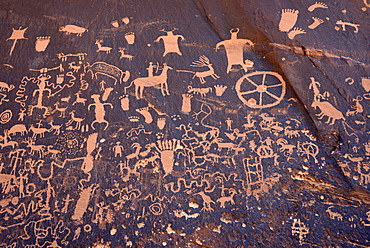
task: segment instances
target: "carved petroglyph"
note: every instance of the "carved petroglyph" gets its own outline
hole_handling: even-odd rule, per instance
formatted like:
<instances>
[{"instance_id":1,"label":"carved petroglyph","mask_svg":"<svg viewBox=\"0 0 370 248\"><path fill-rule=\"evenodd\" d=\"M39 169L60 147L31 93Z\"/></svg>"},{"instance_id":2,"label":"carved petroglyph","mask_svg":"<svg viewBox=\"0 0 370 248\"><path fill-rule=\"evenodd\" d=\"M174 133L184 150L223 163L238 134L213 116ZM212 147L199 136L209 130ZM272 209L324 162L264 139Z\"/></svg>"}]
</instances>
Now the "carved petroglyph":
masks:
<instances>
[{"instance_id":1,"label":"carved petroglyph","mask_svg":"<svg viewBox=\"0 0 370 248\"><path fill-rule=\"evenodd\" d=\"M297 21L299 12L298 10L290 9L283 9L282 11L280 20L279 25L279 30L282 32L289 32L295 25Z\"/></svg>"},{"instance_id":2,"label":"carved petroglyph","mask_svg":"<svg viewBox=\"0 0 370 248\"><path fill-rule=\"evenodd\" d=\"M123 82L127 82L130 76L130 72L128 71L123 72L122 70L115 66L107 63L105 62L96 62L91 65L87 64L86 68L85 66L86 73L91 72L93 78L97 78L98 74L112 78L115 80L115 85L118 81L120 85Z\"/></svg>"},{"instance_id":3,"label":"carved petroglyph","mask_svg":"<svg viewBox=\"0 0 370 248\"><path fill-rule=\"evenodd\" d=\"M192 111L191 98L194 96L191 94L182 94L182 106L181 110L183 113L188 114Z\"/></svg>"},{"instance_id":4,"label":"carved petroglyph","mask_svg":"<svg viewBox=\"0 0 370 248\"><path fill-rule=\"evenodd\" d=\"M353 32L357 34L359 31L359 26L361 25L352 23L348 22L345 22L340 20L336 22L336 24L341 26L342 27L342 31L346 31L346 26L349 26L354 28L354 31Z\"/></svg>"},{"instance_id":5,"label":"carved petroglyph","mask_svg":"<svg viewBox=\"0 0 370 248\"><path fill-rule=\"evenodd\" d=\"M323 20L317 17L312 17L313 21L313 23L312 23L308 26L309 27L307 28L314 29L320 25L324 22Z\"/></svg>"},{"instance_id":6,"label":"carved petroglyph","mask_svg":"<svg viewBox=\"0 0 370 248\"><path fill-rule=\"evenodd\" d=\"M146 77L138 78L132 81L129 86L123 88L126 95L126 93L127 89L131 87L134 83L135 87L135 95L137 99L139 99L143 98L143 92L145 87L151 87L159 85L163 96L169 95L168 86L167 80L168 76L167 74L168 70L172 70L173 68L164 63L163 67L162 72L160 75L151 77Z\"/></svg>"},{"instance_id":7,"label":"carved petroglyph","mask_svg":"<svg viewBox=\"0 0 370 248\"><path fill-rule=\"evenodd\" d=\"M293 222L291 227L292 229L292 235L298 235L298 237L301 244L309 233L309 228L307 228L304 222L303 222L299 219L293 219Z\"/></svg>"},{"instance_id":8,"label":"carved petroglyph","mask_svg":"<svg viewBox=\"0 0 370 248\"><path fill-rule=\"evenodd\" d=\"M98 46L98 50L97 48L96 52L106 52L108 55L112 49L111 47L106 47L101 44L104 41L102 40L98 40L100 39L96 40L95 44Z\"/></svg>"},{"instance_id":9,"label":"carved petroglyph","mask_svg":"<svg viewBox=\"0 0 370 248\"><path fill-rule=\"evenodd\" d=\"M60 26L59 31L64 32L68 35L71 34L76 34L78 36L82 36L82 34L88 31L88 30L82 27L81 27L74 25L66 25L61 27Z\"/></svg>"},{"instance_id":10,"label":"carved petroglyph","mask_svg":"<svg viewBox=\"0 0 370 248\"><path fill-rule=\"evenodd\" d=\"M6 41L10 40L14 40L10 52L10 56L12 56L12 54L15 48L15 46L18 40L23 39L27 39L29 38L25 38L24 35L28 27L23 29L20 27L18 30L13 28L12 29L13 31L11 37L9 37Z\"/></svg>"},{"instance_id":11,"label":"carved petroglyph","mask_svg":"<svg viewBox=\"0 0 370 248\"><path fill-rule=\"evenodd\" d=\"M331 210L333 207L334 206L330 206L325 212L327 212L329 214L330 218L334 220L337 219L338 221L342 221L343 219L342 215L340 213L334 212Z\"/></svg>"},{"instance_id":12,"label":"carved petroglyph","mask_svg":"<svg viewBox=\"0 0 370 248\"><path fill-rule=\"evenodd\" d=\"M162 40L163 40L165 50L163 54L163 58L164 57L169 53L175 53L179 55L183 55L182 54L180 51L178 43L178 39L184 40L185 39L184 36L180 35L176 35L172 33L178 29L175 28L167 32L165 29L159 30L166 33L166 35L160 36L153 42L158 42Z\"/></svg>"},{"instance_id":13,"label":"carved petroglyph","mask_svg":"<svg viewBox=\"0 0 370 248\"><path fill-rule=\"evenodd\" d=\"M302 34L306 34L306 31L301 28L297 27L294 27L288 34L288 38L290 39L294 39L296 35Z\"/></svg>"},{"instance_id":14,"label":"carved petroglyph","mask_svg":"<svg viewBox=\"0 0 370 248\"><path fill-rule=\"evenodd\" d=\"M111 106L109 107L113 108L113 105L110 103L101 103L100 100L100 95L97 94L91 95L91 97L94 101L95 102L87 106L89 111L91 107L94 107L95 115L95 120L91 123L91 127L95 130L95 128L94 124L97 123L105 123L104 130L108 129L109 123L106 119L105 121L105 114L106 114L105 110L105 106Z\"/></svg>"},{"instance_id":15,"label":"carved petroglyph","mask_svg":"<svg viewBox=\"0 0 370 248\"><path fill-rule=\"evenodd\" d=\"M89 203L90 200L95 191L99 186L94 184L86 188L82 189L82 191L81 191L75 207L73 217L72 215L71 219L76 221L78 222L81 222L84 215L88 207Z\"/></svg>"},{"instance_id":16,"label":"carved petroglyph","mask_svg":"<svg viewBox=\"0 0 370 248\"><path fill-rule=\"evenodd\" d=\"M37 52L41 52L45 51L50 42L51 38L50 36L45 36L43 37L36 37L35 49Z\"/></svg>"},{"instance_id":17,"label":"carved petroglyph","mask_svg":"<svg viewBox=\"0 0 370 248\"><path fill-rule=\"evenodd\" d=\"M215 75L214 69L210 61L206 56L202 55L203 56L200 56L198 61L192 62L193 63L189 66L198 67L207 67L208 69L209 70L196 72L184 70L176 70L179 72L186 72L194 74L193 79L196 77L199 78L201 84L205 84L206 82L205 78L209 76L210 76L214 79L218 79L219 77L216 73Z\"/></svg>"},{"instance_id":18,"label":"carved petroglyph","mask_svg":"<svg viewBox=\"0 0 370 248\"><path fill-rule=\"evenodd\" d=\"M193 88L192 86L188 86L188 92L191 93L199 94L203 97L205 97L208 93L212 92L212 88L211 87L203 88Z\"/></svg>"},{"instance_id":19,"label":"carved petroglyph","mask_svg":"<svg viewBox=\"0 0 370 248\"><path fill-rule=\"evenodd\" d=\"M216 51L220 48L218 47L224 46L226 50L227 59L228 59L227 73L229 73L231 70L233 66L240 65L246 73L248 69L253 67L253 62L248 60L244 60L243 53L245 44L247 44L252 47L255 46L253 42L247 39L239 39L238 40L237 35L239 32L239 28L235 29L230 30L231 36L230 40L225 40L218 43L217 43L216 47Z\"/></svg>"},{"instance_id":20,"label":"carved petroglyph","mask_svg":"<svg viewBox=\"0 0 370 248\"><path fill-rule=\"evenodd\" d=\"M126 50L128 49L121 47L119 47L120 59L126 58L127 59L130 61L132 60L134 56L132 55L126 54Z\"/></svg>"},{"instance_id":21,"label":"carved petroglyph","mask_svg":"<svg viewBox=\"0 0 370 248\"><path fill-rule=\"evenodd\" d=\"M316 9L321 8L327 9L328 8L327 4L326 4L322 2L315 2L315 3L308 7L308 11L312 12L313 11Z\"/></svg>"},{"instance_id":22,"label":"carved petroglyph","mask_svg":"<svg viewBox=\"0 0 370 248\"><path fill-rule=\"evenodd\" d=\"M318 108L321 112L318 114L315 115L318 116L318 119L322 119L325 117L327 117L328 118L326 122L324 122L330 125L334 125L336 120L345 120L345 119L342 113L330 103L328 101L324 101L316 100L312 102L311 107L312 107L316 109Z\"/></svg>"},{"instance_id":23,"label":"carved petroglyph","mask_svg":"<svg viewBox=\"0 0 370 248\"><path fill-rule=\"evenodd\" d=\"M266 108L274 106L280 103L284 97L286 92L286 84L282 76L275 72L265 71L267 72L254 72L247 74L243 76L236 82L235 89L240 100L249 107L254 108Z\"/></svg>"}]
</instances>

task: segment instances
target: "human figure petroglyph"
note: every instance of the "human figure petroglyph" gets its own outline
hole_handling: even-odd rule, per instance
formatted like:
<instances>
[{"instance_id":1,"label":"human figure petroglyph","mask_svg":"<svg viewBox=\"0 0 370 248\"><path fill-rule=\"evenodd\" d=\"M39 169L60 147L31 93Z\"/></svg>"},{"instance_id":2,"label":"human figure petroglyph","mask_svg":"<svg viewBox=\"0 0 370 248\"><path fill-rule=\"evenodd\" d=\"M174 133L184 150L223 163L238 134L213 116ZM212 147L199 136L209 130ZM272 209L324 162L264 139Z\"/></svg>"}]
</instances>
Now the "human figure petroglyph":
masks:
<instances>
[{"instance_id":1,"label":"human figure petroglyph","mask_svg":"<svg viewBox=\"0 0 370 248\"><path fill-rule=\"evenodd\" d=\"M189 66L196 67L207 67L208 69L209 70L197 72L185 70L177 70L175 71L182 72L194 73L193 80L195 77L199 78L201 84L205 84L206 82L204 78L210 76L214 79L218 79L219 77L216 73L215 75L214 69L210 61L206 56L202 55L203 56L200 56L198 61L192 62L193 63Z\"/></svg>"},{"instance_id":2,"label":"human figure petroglyph","mask_svg":"<svg viewBox=\"0 0 370 248\"><path fill-rule=\"evenodd\" d=\"M336 24L341 26L342 27L342 31L346 31L346 26L349 26L354 28L354 33L358 34L356 33L358 33L360 24L356 24L348 22L344 22L341 20L340 20L336 22Z\"/></svg>"},{"instance_id":3,"label":"human figure petroglyph","mask_svg":"<svg viewBox=\"0 0 370 248\"><path fill-rule=\"evenodd\" d=\"M283 9L282 11L280 20L279 25L279 30L282 32L288 32L293 28L297 21L298 17L299 11L294 9Z\"/></svg>"},{"instance_id":4,"label":"human figure petroglyph","mask_svg":"<svg viewBox=\"0 0 370 248\"><path fill-rule=\"evenodd\" d=\"M172 70L173 68L164 63L162 72L161 74L157 76L149 77L136 78L136 79L132 81L130 85L124 88L125 95L127 90L127 89L131 87L134 83L135 87L135 95L137 99L139 99L143 98L143 92L145 87L150 87L154 86L159 85L163 96L170 95L169 91L168 90L168 85L167 80L168 76L167 74L168 70Z\"/></svg>"},{"instance_id":5,"label":"human figure petroglyph","mask_svg":"<svg viewBox=\"0 0 370 248\"><path fill-rule=\"evenodd\" d=\"M101 103L100 100L100 95L96 94L95 94L90 97L95 101L92 104L88 105L88 109L89 111L92 106L95 107L95 120L91 123L91 127L95 130L94 124L97 123L104 123L106 124L104 128L105 131L109 125L109 122L105 120L105 115L106 113L104 107L107 106L111 106L109 107L113 108L113 105L110 103Z\"/></svg>"},{"instance_id":6,"label":"human figure petroglyph","mask_svg":"<svg viewBox=\"0 0 370 248\"><path fill-rule=\"evenodd\" d=\"M179 55L182 55L179 48L178 39L184 40L185 39L184 36L180 35L176 35L172 33L178 29L174 28L172 30L168 31L164 30L166 29L159 30L166 33L166 35L160 36L153 42L158 42L161 40L163 40L164 44L165 52L164 50L163 57L164 57L169 53L175 53Z\"/></svg>"},{"instance_id":7,"label":"human figure petroglyph","mask_svg":"<svg viewBox=\"0 0 370 248\"><path fill-rule=\"evenodd\" d=\"M18 121L24 121L24 117L28 114L26 114L26 109L24 108L22 108L18 114Z\"/></svg>"},{"instance_id":8,"label":"human figure petroglyph","mask_svg":"<svg viewBox=\"0 0 370 248\"><path fill-rule=\"evenodd\" d=\"M232 131L232 126L233 120L229 117L225 120L226 126L227 124L227 129L228 131Z\"/></svg>"},{"instance_id":9,"label":"human figure petroglyph","mask_svg":"<svg viewBox=\"0 0 370 248\"><path fill-rule=\"evenodd\" d=\"M243 68L245 72L247 72L249 68L253 67L253 63L245 63L248 62L244 60L243 55L244 48L245 44L247 44L253 47L254 43L251 41L247 39L239 39L238 40L237 35L239 32L239 28L235 29L230 29L231 37L229 40L225 40L218 43L217 43L216 47L216 51L218 50L220 46L224 46L226 50L226 54L228 59L227 73L231 72L232 66L239 65Z\"/></svg>"},{"instance_id":10,"label":"human figure petroglyph","mask_svg":"<svg viewBox=\"0 0 370 248\"><path fill-rule=\"evenodd\" d=\"M36 83L38 87L38 89L34 90L32 96L34 96L37 94L38 94L37 103L36 105L30 105L30 111L29 115L31 116L35 108L44 110L43 111L43 117L46 118L46 116L48 113L48 109L45 105L44 107L42 101L43 103L44 92L47 92L49 97L51 94L51 90L47 88L46 89L46 84L51 77L50 75L44 75L42 74L38 76L37 79L34 83Z\"/></svg>"},{"instance_id":11,"label":"human figure petroglyph","mask_svg":"<svg viewBox=\"0 0 370 248\"><path fill-rule=\"evenodd\" d=\"M121 144L121 142L117 141L113 147L112 148L112 149L114 153L114 157L122 157L122 152L124 151L124 147Z\"/></svg>"}]
</instances>

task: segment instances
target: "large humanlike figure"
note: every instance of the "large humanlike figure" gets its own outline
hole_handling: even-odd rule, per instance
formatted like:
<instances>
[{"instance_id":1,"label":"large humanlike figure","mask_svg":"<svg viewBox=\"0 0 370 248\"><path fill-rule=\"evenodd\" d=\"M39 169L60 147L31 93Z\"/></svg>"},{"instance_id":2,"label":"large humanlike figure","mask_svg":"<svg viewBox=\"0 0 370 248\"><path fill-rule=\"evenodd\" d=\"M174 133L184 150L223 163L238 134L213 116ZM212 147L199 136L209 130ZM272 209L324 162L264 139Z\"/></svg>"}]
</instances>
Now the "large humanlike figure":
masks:
<instances>
[{"instance_id":1,"label":"large humanlike figure","mask_svg":"<svg viewBox=\"0 0 370 248\"><path fill-rule=\"evenodd\" d=\"M238 39L236 35L240 32L238 28L234 30L230 30L231 35L231 39L222 41L216 44L216 51L218 50L220 46L224 46L226 51L226 53L228 60L227 73L229 73L232 67L233 66L237 65L241 65L245 72L247 72L248 68L252 67L253 66L253 62L248 60L244 61L243 54L243 52L245 44L249 44L250 46L254 46L253 42L247 39Z\"/></svg>"}]
</instances>

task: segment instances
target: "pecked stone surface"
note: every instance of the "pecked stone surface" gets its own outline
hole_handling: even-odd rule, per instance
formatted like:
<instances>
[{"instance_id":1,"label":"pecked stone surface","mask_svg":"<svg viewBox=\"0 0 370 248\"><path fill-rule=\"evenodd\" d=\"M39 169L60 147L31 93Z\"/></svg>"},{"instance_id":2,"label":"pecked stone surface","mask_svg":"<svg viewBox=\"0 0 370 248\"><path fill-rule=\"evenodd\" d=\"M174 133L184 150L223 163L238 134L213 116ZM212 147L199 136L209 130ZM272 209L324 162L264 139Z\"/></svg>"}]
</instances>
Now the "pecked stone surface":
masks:
<instances>
[{"instance_id":1,"label":"pecked stone surface","mask_svg":"<svg viewBox=\"0 0 370 248\"><path fill-rule=\"evenodd\" d=\"M367 0L354 2L254 1L229 0L159 1L13 1L2 0L0 11L0 91L0 218L0 247L366 247L370 245L370 197L369 192L370 174L367 107L370 96L370 73L368 69L368 5Z\"/></svg>"}]
</instances>

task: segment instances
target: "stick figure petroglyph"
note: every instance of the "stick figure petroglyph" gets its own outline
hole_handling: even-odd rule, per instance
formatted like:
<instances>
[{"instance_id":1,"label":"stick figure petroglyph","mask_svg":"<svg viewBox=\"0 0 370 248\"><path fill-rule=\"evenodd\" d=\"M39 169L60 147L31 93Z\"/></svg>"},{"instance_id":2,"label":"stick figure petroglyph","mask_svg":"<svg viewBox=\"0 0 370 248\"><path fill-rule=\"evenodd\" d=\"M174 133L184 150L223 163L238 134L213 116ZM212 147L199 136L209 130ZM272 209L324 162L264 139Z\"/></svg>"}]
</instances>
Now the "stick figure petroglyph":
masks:
<instances>
[{"instance_id":1,"label":"stick figure petroglyph","mask_svg":"<svg viewBox=\"0 0 370 248\"><path fill-rule=\"evenodd\" d=\"M42 104L44 95L44 92L47 92L49 97L51 94L51 90L45 87L48 81L51 77L50 75L45 75L41 74L41 76L40 74L35 82L37 84L38 88L39 89L34 90L33 95L34 97L37 93L38 94L37 103L36 105L31 105L30 107L30 111L29 115L31 116L35 108L44 110L43 115L44 119L48 113L48 108Z\"/></svg>"},{"instance_id":2,"label":"stick figure petroglyph","mask_svg":"<svg viewBox=\"0 0 370 248\"><path fill-rule=\"evenodd\" d=\"M122 157L122 153L124 149L124 147L120 144L122 143L118 141L113 147L112 149L114 153L114 157Z\"/></svg>"}]
</instances>

